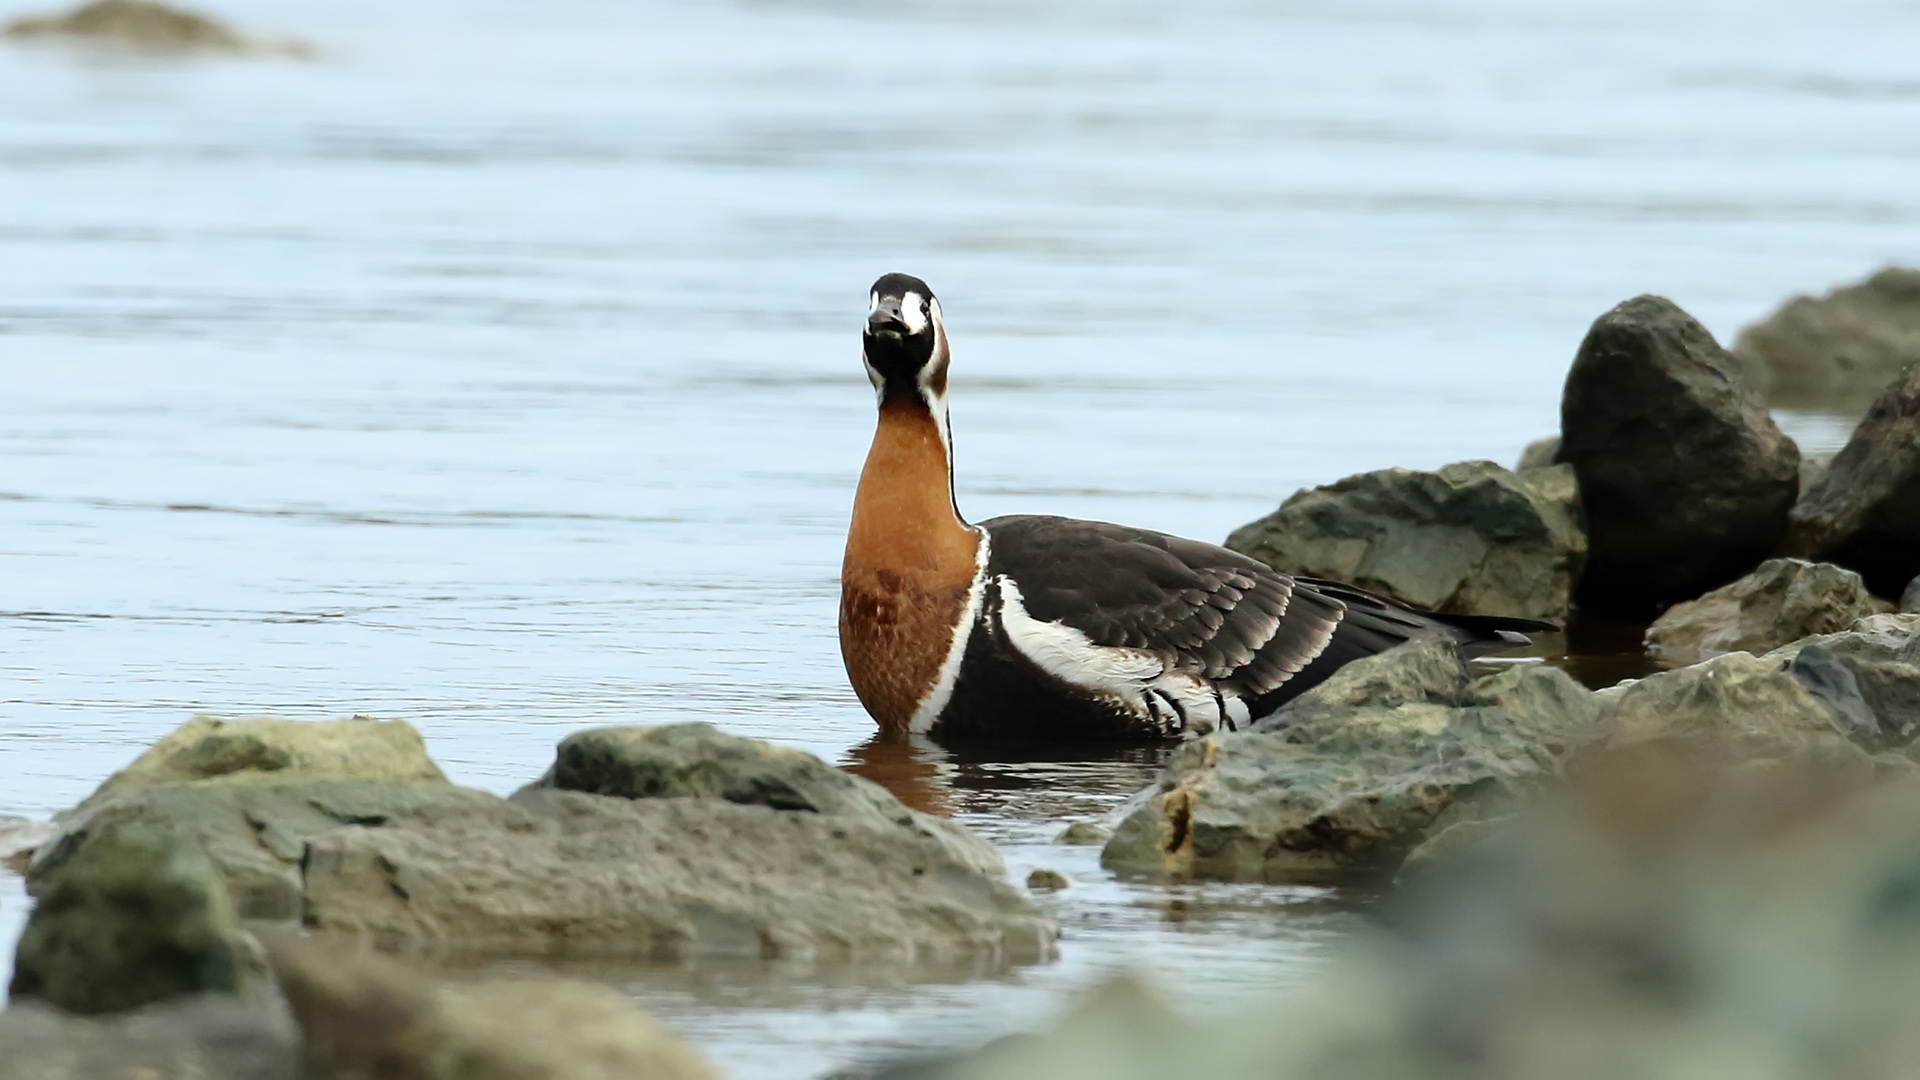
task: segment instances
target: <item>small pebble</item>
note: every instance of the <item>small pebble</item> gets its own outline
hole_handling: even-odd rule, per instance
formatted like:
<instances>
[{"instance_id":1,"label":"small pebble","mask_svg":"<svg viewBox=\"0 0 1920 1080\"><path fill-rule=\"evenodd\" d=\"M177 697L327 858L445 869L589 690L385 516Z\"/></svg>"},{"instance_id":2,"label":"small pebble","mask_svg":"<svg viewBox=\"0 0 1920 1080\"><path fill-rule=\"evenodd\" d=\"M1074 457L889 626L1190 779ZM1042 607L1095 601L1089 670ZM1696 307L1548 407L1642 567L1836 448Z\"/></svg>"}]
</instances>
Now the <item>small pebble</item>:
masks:
<instances>
[{"instance_id":1,"label":"small pebble","mask_svg":"<svg viewBox=\"0 0 1920 1080\"><path fill-rule=\"evenodd\" d=\"M1070 824L1056 839L1057 843L1072 845L1103 845L1109 838L1110 834L1098 825L1087 820Z\"/></svg>"},{"instance_id":2,"label":"small pebble","mask_svg":"<svg viewBox=\"0 0 1920 1080\"><path fill-rule=\"evenodd\" d=\"M1068 887L1069 881L1064 875L1054 870L1042 868L1034 870L1029 874L1026 884L1028 889L1034 891L1057 891Z\"/></svg>"}]
</instances>

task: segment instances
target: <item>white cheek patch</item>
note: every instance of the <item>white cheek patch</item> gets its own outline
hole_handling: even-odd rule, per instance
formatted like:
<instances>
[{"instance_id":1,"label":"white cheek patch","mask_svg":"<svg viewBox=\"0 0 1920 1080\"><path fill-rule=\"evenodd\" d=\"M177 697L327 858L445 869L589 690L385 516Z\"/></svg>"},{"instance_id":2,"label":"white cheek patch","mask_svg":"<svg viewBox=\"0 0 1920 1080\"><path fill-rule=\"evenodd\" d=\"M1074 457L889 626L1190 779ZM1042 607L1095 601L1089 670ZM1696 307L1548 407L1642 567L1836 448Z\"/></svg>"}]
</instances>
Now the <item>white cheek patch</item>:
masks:
<instances>
[{"instance_id":1,"label":"white cheek patch","mask_svg":"<svg viewBox=\"0 0 1920 1080\"><path fill-rule=\"evenodd\" d=\"M903 296L901 304L902 317L909 332L917 335L928 326L929 321L925 301L917 292L909 291Z\"/></svg>"}]
</instances>

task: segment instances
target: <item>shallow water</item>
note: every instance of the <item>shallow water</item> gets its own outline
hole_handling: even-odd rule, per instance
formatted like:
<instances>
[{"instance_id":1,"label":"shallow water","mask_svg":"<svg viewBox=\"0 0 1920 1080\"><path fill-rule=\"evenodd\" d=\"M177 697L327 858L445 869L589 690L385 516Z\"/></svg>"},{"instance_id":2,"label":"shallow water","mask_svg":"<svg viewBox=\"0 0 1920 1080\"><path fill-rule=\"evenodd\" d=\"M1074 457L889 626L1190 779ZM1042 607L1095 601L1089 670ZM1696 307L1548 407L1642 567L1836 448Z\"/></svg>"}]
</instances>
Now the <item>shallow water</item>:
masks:
<instances>
[{"instance_id":1,"label":"shallow water","mask_svg":"<svg viewBox=\"0 0 1920 1080\"><path fill-rule=\"evenodd\" d=\"M972 517L1032 510L1105 518L1215 539L1300 487L1370 468L1513 456L1555 426L1558 385L1587 322L1643 290L1670 294L1724 338L1786 296L1920 257L1920 81L1903 4L1649 3L1478 3L754 2L234 0L219 7L246 28L317 42L319 61L145 61L43 48L0 48L0 814L54 812L193 711L406 717L457 780L504 791L540 773L558 736L583 724L702 719L849 762L872 730L839 673L833 626L838 547L872 412L854 349L867 282L887 269L921 273L941 292L952 330L960 502ZM1291 890L1200 888L1202 917L1163 923L1168 891L1107 881L1085 851L1048 845L1061 816L1089 815L1143 781L1146 763L961 766L935 764L931 793L1006 845L1011 862L1069 870L1061 963L963 983L656 973L632 985L743 1077L808 1076L872 1048L935 1045L1032 1021L1112 965L1208 974L1172 983L1193 1008L1218 1008L1252 985L1292 978L1340 919ZM1811 451L1840 444L1846 420L1805 413L1782 418ZM17 881L0 876L0 937L22 917Z\"/></svg>"}]
</instances>

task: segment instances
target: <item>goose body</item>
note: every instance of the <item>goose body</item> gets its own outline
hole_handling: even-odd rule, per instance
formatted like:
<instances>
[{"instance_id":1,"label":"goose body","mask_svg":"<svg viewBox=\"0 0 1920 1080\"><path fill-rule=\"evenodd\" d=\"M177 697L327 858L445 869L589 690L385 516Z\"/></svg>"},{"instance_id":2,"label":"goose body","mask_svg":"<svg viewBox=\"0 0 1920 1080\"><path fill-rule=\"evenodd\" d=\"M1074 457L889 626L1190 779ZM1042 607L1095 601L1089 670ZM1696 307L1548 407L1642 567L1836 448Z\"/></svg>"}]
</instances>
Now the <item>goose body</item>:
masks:
<instances>
[{"instance_id":1,"label":"goose body","mask_svg":"<svg viewBox=\"0 0 1920 1080\"><path fill-rule=\"evenodd\" d=\"M1179 738L1245 725L1321 681L1342 665L1420 636L1449 635L1471 653L1506 649L1545 625L1524 620L1420 613L1345 585L1289 575L1219 546L1123 525L1039 515L1014 515L969 525L954 503L946 392L949 351L938 302L920 279L893 273L874 283L863 355L880 406L876 434L857 490L843 568L839 624L843 659L856 695L882 728L928 734L941 740L1018 741Z\"/></svg>"}]
</instances>

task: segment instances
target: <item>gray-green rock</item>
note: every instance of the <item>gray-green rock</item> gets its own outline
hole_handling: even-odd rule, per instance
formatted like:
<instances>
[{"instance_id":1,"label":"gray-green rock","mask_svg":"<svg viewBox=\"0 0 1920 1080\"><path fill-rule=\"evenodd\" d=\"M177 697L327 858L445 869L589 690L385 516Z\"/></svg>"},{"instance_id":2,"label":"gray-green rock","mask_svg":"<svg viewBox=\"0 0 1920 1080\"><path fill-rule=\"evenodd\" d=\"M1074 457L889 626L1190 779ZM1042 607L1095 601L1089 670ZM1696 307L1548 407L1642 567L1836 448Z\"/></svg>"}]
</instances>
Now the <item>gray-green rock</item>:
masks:
<instances>
[{"instance_id":1,"label":"gray-green rock","mask_svg":"<svg viewBox=\"0 0 1920 1080\"><path fill-rule=\"evenodd\" d=\"M1570 469L1531 470L1548 475L1535 478L1516 474L1488 461L1451 464L1433 473L1394 468L1353 476L1328 486L1297 492L1272 514L1234 530L1226 545L1283 571L1350 583L1421 609L1451 613L1503 615L1547 619L1563 618L1585 557L1587 542L1566 499L1573 489Z\"/></svg>"},{"instance_id":2,"label":"gray-green rock","mask_svg":"<svg viewBox=\"0 0 1920 1080\"><path fill-rule=\"evenodd\" d=\"M257 717L231 721L197 715L141 754L136 760L107 779L81 806L86 807L120 792L167 783L225 777L273 782L312 777L350 777L370 780L447 781L439 767L432 761L418 732L404 721L381 721L358 716L343 720L303 722L271 717Z\"/></svg>"},{"instance_id":3,"label":"gray-green rock","mask_svg":"<svg viewBox=\"0 0 1920 1080\"><path fill-rule=\"evenodd\" d=\"M1798 489L1799 451L1773 422L1758 392L1704 328L1668 299L1646 295L1620 304L1594 322L1567 377L1561 410L1562 442L1558 457L1577 473L1589 542L1588 562L1577 591L1583 609L1644 617L1738 578L1766 558L1780 541Z\"/></svg>"},{"instance_id":4,"label":"gray-green rock","mask_svg":"<svg viewBox=\"0 0 1920 1080\"><path fill-rule=\"evenodd\" d=\"M1823 480L1793 507L1786 549L1789 553L1836 562L1859 571L1874 594L1896 598L1920 572L1920 362L1902 372L1875 401L1845 447L1837 454Z\"/></svg>"},{"instance_id":5,"label":"gray-green rock","mask_svg":"<svg viewBox=\"0 0 1920 1080\"><path fill-rule=\"evenodd\" d=\"M1103 865L1124 873L1232 879L1315 880L1390 874L1409 850L1446 825L1498 813L1555 775L1562 755L1589 732L1600 703L1561 670L1540 665L1520 665L1474 680L1448 642L1415 642L1354 663L1243 733L1216 734L1177 749L1160 780L1139 796L1103 851Z\"/></svg>"},{"instance_id":6,"label":"gray-green rock","mask_svg":"<svg viewBox=\"0 0 1920 1080\"><path fill-rule=\"evenodd\" d=\"M343 827L309 841L304 862L306 922L310 928L459 953L649 957L713 956L863 959L1043 958L1050 954L1056 928L1011 885L993 847L953 823L902 810L896 818L777 810L702 798L628 799L532 787L507 800L450 813L433 812L377 826Z\"/></svg>"},{"instance_id":7,"label":"gray-green rock","mask_svg":"<svg viewBox=\"0 0 1920 1080\"><path fill-rule=\"evenodd\" d=\"M1795 296L1760 322L1741 330L1732 349L1758 375L1772 403L1783 407L1849 412L1864 408L1905 366L1920 359L1920 269L1885 268L1860 283L1836 288L1823 297Z\"/></svg>"},{"instance_id":8,"label":"gray-green rock","mask_svg":"<svg viewBox=\"0 0 1920 1080\"><path fill-rule=\"evenodd\" d=\"M10 990L13 1000L36 999L80 1015L116 1012L201 992L262 993L268 983L250 937L242 931L221 874L191 840L144 822L98 830L87 845L39 875L36 903L18 944Z\"/></svg>"},{"instance_id":9,"label":"gray-green rock","mask_svg":"<svg viewBox=\"0 0 1920 1080\"><path fill-rule=\"evenodd\" d=\"M300 1080L298 1034L280 1002L202 993L108 1016L77 1016L29 999L17 1000L0 1015L0 1080Z\"/></svg>"},{"instance_id":10,"label":"gray-green rock","mask_svg":"<svg viewBox=\"0 0 1920 1080\"><path fill-rule=\"evenodd\" d=\"M671 798L708 798L775 809L874 817L888 821L906 819L909 811L880 785L836 768L809 753L727 734L704 722L649 727L631 726L590 729L567 736L558 746L555 763L538 786L632 799Z\"/></svg>"},{"instance_id":11,"label":"gray-green rock","mask_svg":"<svg viewBox=\"0 0 1920 1080\"><path fill-rule=\"evenodd\" d=\"M1801 639L1768 653L1764 660L1783 666L1856 730L1856 739L1870 749L1909 747L1920 733L1920 614L1884 614L1862 618L1844 631Z\"/></svg>"},{"instance_id":12,"label":"gray-green rock","mask_svg":"<svg viewBox=\"0 0 1920 1080\"><path fill-rule=\"evenodd\" d=\"M1861 618L1882 612L1886 605L1873 597L1858 574L1836 565L1795 559L1771 559L1741 579L1665 611L1645 633L1649 653L1667 662L1685 665L1733 651L1761 654L1806 636L1842 631Z\"/></svg>"},{"instance_id":13,"label":"gray-green rock","mask_svg":"<svg viewBox=\"0 0 1920 1080\"><path fill-rule=\"evenodd\" d=\"M1551 467L1558 464L1557 458L1562 439L1557 434L1532 441L1525 446L1514 468L1516 472L1523 472L1534 469Z\"/></svg>"},{"instance_id":14,"label":"gray-green rock","mask_svg":"<svg viewBox=\"0 0 1920 1080\"><path fill-rule=\"evenodd\" d=\"M1610 751L1650 744L1715 747L1746 760L1813 761L1871 771L1871 760L1854 740L1861 736L1789 672L1782 661L1734 651L1686 668L1658 673L1632 683L1607 699L1598 746Z\"/></svg>"}]
</instances>

